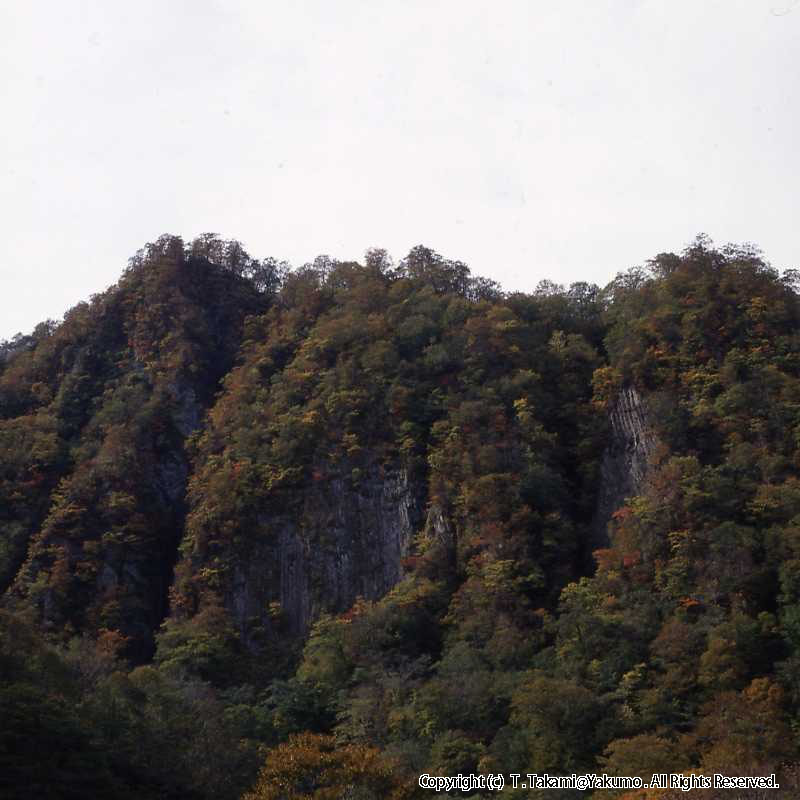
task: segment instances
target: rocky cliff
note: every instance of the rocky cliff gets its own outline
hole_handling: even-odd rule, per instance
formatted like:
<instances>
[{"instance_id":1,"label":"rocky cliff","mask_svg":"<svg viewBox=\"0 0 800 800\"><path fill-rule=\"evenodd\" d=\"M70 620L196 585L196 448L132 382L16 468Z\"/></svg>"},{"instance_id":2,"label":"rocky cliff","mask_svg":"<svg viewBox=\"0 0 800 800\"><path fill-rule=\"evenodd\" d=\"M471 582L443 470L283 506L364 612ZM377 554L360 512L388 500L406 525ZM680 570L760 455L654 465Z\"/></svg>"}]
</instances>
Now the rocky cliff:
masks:
<instances>
[{"instance_id":1,"label":"rocky cliff","mask_svg":"<svg viewBox=\"0 0 800 800\"><path fill-rule=\"evenodd\" d=\"M0 448L18 453L13 462L5 455L5 473L14 481L0 481L0 577L5 605L35 609L45 627L86 631L114 628L129 638L131 655L146 659L152 652L152 637L167 612L167 593L182 531L190 463L185 447L187 438L199 428L219 382L234 360L245 315L262 309L266 301L242 278L210 262L185 256L181 241L168 239L123 276L119 284L69 312L60 326L41 325L36 335L0 348L2 358L13 352L0 374Z\"/></svg>"},{"instance_id":2,"label":"rocky cliff","mask_svg":"<svg viewBox=\"0 0 800 800\"><path fill-rule=\"evenodd\" d=\"M233 567L227 602L236 626L245 643L256 649L258 640L251 633L259 628L275 633L277 628L291 635L303 634L322 613L335 613L349 609L357 598L378 599L395 585L403 575L403 560L410 552L413 538L423 517L424 495L419 485L403 468L375 475L358 483L339 477L309 488L294 513L271 515L265 510L260 519L260 527L264 534Z\"/></svg>"},{"instance_id":3,"label":"rocky cliff","mask_svg":"<svg viewBox=\"0 0 800 800\"><path fill-rule=\"evenodd\" d=\"M163 237L134 258L119 283L27 340L0 346L0 556L0 603L25 610L50 630L80 635L116 631L129 643L126 654L141 662L155 653L161 632L172 634L172 654L190 640L201 650L212 640L229 638L260 654L262 643L299 639L320 615L347 611L358 597L377 601L416 568L449 587L469 576L467 594L525 585L531 604L548 603L571 572L594 501L594 480L573 467L582 460L595 465L601 445L592 436L591 374L599 364L600 307L571 314L579 295L504 298L489 283L470 281L463 265L444 261L421 247L398 270L381 263L308 266L285 276L273 292L258 290L266 264L244 263L235 245L204 238L187 246L175 237Z\"/></svg>"},{"instance_id":4,"label":"rocky cliff","mask_svg":"<svg viewBox=\"0 0 800 800\"><path fill-rule=\"evenodd\" d=\"M591 549L607 547L609 542L607 526L613 512L623 505L627 497L638 494L647 474L649 461L657 442L645 400L634 386L626 386L621 389L609 413L610 434L604 452L601 467L601 482L596 509L591 529Z\"/></svg>"}]
</instances>

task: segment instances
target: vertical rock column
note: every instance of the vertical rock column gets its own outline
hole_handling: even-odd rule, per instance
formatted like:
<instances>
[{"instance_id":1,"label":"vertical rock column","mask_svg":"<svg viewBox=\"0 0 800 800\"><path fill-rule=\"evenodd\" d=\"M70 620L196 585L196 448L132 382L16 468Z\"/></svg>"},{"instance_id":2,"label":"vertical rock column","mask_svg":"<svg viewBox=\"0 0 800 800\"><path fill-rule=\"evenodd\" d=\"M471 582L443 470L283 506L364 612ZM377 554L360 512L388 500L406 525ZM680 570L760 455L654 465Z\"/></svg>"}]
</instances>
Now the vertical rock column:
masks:
<instances>
[{"instance_id":1,"label":"vertical rock column","mask_svg":"<svg viewBox=\"0 0 800 800\"><path fill-rule=\"evenodd\" d=\"M625 503L625 499L639 493L646 477L650 459L657 442L644 400L634 386L622 388L610 412L610 438L603 455L601 470L601 482L597 505L591 529L591 549L607 547L609 543L607 526L612 514Z\"/></svg>"}]
</instances>

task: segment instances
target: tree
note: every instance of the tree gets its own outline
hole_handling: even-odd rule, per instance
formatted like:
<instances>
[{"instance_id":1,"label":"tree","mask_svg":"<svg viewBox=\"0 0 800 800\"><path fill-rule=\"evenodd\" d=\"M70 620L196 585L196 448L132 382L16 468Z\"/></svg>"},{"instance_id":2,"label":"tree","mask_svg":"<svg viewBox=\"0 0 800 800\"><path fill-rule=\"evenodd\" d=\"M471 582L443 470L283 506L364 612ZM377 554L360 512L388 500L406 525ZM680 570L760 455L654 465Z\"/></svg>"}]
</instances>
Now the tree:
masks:
<instances>
[{"instance_id":1,"label":"tree","mask_svg":"<svg viewBox=\"0 0 800 800\"><path fill-rule=\"evenodd\" d=\"M252 790L244 795L242 800L399 800L413 797L417 794L412 780L403 779L389 762L385 761L377 749L364 745L340 744L331 736L303 733L290 737L289 741L270 751L256 783Z\"/></svg>"}]
</instances>

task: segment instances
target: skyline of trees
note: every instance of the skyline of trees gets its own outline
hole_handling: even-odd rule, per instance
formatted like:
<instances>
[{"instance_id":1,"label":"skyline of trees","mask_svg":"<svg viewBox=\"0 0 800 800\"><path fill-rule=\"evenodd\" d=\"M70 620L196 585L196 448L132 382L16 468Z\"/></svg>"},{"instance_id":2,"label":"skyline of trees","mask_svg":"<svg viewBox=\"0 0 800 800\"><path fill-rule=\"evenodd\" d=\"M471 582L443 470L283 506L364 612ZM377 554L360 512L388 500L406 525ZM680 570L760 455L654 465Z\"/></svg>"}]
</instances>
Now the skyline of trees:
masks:
<instances>
[{"instance_id":1,"label":"skyline of trees","mask_svg":"<svg viewBox=\"0 0 800 800\"><path fill-rule=\"evenodd\" d=\"M248 256L238 243L208 234L189 243L168 235L137 252L117 285L0 351L0 393L0 753L10 794L27 781L63 797L113 792L123 797L268 797L277 775L296 791L413 795L412 777L417 773L615 771L627 775L682 770L784 772L798 760L800 615L800 303L795 272L777 273L751 245L717 248L706 238L617 276L609 285L541 283L533 293L508 292L421 245L396 265L381 250L368 251L363 264L320 258L298 269ZM383 595L336 599L323 578L309 580L308 600L317 611L307 635L299 634L279 589L286 577L272 563L290 521L321 565L335 569L331 491L357 508L369 486L403 470L423 509L398 582ZM611 515L606 546L596 549L591 533L610 436L608 412L622 386L641 392L656 442L644 482ZM352 552L355 576L368 561ZM303 769L283 769L290 755Z\"/></svg>"}]
</instances>

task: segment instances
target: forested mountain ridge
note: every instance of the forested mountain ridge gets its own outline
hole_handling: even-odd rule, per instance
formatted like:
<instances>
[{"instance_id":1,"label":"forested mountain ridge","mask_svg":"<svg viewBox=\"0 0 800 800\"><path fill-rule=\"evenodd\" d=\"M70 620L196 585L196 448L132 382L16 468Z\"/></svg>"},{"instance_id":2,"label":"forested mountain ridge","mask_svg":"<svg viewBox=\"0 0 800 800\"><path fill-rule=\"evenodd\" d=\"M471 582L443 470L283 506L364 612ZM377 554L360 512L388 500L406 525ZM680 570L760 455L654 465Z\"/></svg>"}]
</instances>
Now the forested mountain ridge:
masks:
<instances>
[{"instance_id":1,"label":"forested mountain ridge","mask_svg":"<svg viewBox=\"0 0 800 800\"><path fill-rule=\"evenodd\" d=\"M181 241L167 238L151 246L145 262L133 263L116 287L69 312L60 326L38 331L34 347L7 360L0 376L4 445L4 535L0 549L0 580L13 582L7 594L10 603L39 608L44 625L64 632L109 629L133 637L143 656L152 654L151 635L165 614L167 587L182 526L185 484L189 469L183 441L199 424L221 378L233 361L244 316L261 310L262 298L251 283L231 270L208 270L198 253L185 252Z\"/></svg>"},{"instance_id":2,"label":"forested mountain ridge","mask_svg":"<svg viewBox=\"0 0 800 800\"><path fill-rule=\"evenodd\" d=\"M782 770L787 787L797 755L800 558L800 304L792 271L780 276L750 247L715 248L706 238L619 276L607 287L542 283L533 294L510 293L420 246L396 266L377 249L360 264L321 259L299 270L249 257L238 244L206 235L190 244L165 236L136 255L116 287L0 349L0 576L2 587L0 785L13 793L38 787L45 796L236 797L253 785L266 754L266 767L253 797L282 797L281 782L344 797L353 785L366 797L413 796L416 773L604 771L624 775L700 770L759 774Z\"/></svg>"}]
</instances>

